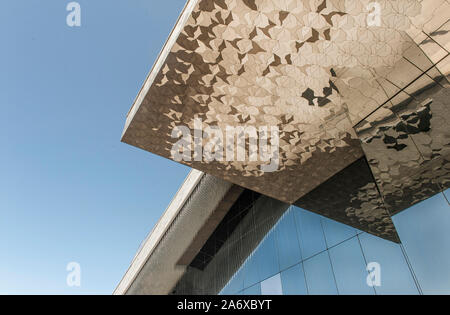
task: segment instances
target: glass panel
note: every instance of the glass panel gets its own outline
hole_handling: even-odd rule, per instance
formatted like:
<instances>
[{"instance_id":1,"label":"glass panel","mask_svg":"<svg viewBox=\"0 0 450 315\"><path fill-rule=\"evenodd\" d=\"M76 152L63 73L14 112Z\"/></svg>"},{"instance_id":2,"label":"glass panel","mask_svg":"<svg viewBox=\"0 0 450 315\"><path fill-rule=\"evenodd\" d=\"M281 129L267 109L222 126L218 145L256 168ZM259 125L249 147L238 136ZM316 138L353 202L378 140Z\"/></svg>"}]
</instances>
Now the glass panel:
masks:
<instances>
[{"instance_id":1,"label":"glass panel","mask_svg":"<svg viewBox=\"0 0 450 315\"><path fill-rule=\"evenodd\" d=\"M283 293L280 274L276 274L276 275L272 277L261 282L261 294L264 295L282 295Z\"/></svg>"},{"instance_id":2,"label":"glass panel","mask_svg":"<svg viewBox=\"0 0 450 315\"><path fill-rule=\"evenodd\" d=\"M394 216L393 219L401 240L419 282L421 288L424 294L450 294L450 207L442 194L438 194L433 197L416 205Z\"/></svg>"},{"instance_id":3,"label":"glass panel","mask_svg":"<svg viewBox=\"0 0 450 315\"><path fill-rule=\"evenodd\" d=\"M383 294L390 295L399 294L404 295L419 294L418 290L416 286L412 275L402 251L400 245L366 233L359 236L365 257L368 263L373 262L379 263L381 268L381 287L375 287L377 294Z\"/></svg>"},{"instance_id":4,"label":"glass panel","mask_svg":"<svg viewBox=\"0 0 450 315\"><path fill-rule=\"evenodd\" d=\"M255 285L242 291L241 295L261 295L261 288L259 283Z\"/></svg>"},{"instance_id":5,"label":"glass panel","mask_svg":"<svg viewBox=\"0 0 450 315\"><path fill-rule=\"evenodd\" d=\"M288 295L307 295L307 290L306 286L304 273L302 264L298 264L282 272L281 273L281 278L282 284L283 294Z\"/></svg>"},{"instance_id":6,"label":"glass panel","mask_svg":"<svg viewBox=\"0 0 450 315\"><path fill-rule=\"evenodd\" d=\"M220 291L219 295L230 295L232 294L229 288L228 284Z\"/></svg>"},{"instance_id":7,"label":"glass panel","mask_svg":"<svg viewBox=\"0 0 450 315\"><path fill-rule=\"evenodd\" d=\"M236 272L231 280L227 286L228 288L229 294L235 294L240 291L243 290L243 272L242 267L240 270Z\"/></svg>"},{"instance_id":8,"label":"glass panel","mask_svg":"<svg viewBox=\"0 0 450 315\"><path fill-rule=\"evenodd\" d=\"M339 294L350 295L350 294L367 295L371 295L375 294L373 287L368 287L367 282L368 272L367 272L364 258L357 238L355 237L330 249L329 251L335 276Z\"/></svg>"},{"instance_id":9,"label":"glass panel","mask_svg":"<svg viewBox=\"0 0 450 315\"><path fill-rule=\"evenodd\" d=\"M275 244L275 238L272 230L263 241L259 248L257 249L255 254L257 258L258 266L258 272L260 281L264 280L274 275L279 272L279 268L278 261L277 252Z\"/></svg>"},{"instance_id":10,"label":"glass panel","mask_svg":"<svg viewBox=\"0 0 450 315\"><path fill-rule=\"evenodd\" d=\"M245 264L243 268L243 278L244 288L247 288L260 281L259 280L257 262L254 252L248 259Z\"/></svg>"},{"instance_id":11,"label":"glass panel","mask_svg":"<svg viewBox=\"0 0 450 315\"><path fill-rule=\"evenodd\" d=\"M329 253L325 251L305 261L304 264L306 282L308 287L309 294L318 295L334 295L338 293L335 282L328 254Z\"/></svg>"},{"instance_id":12,"label":"glass panel","mask_svg":"<svg viewBox=\"0 0 450 315\"><path fill-rule=\"evenodd\" d=\"M276 227L276 241L279 257L279 261L281 271L282 270L294 265L301 261L301 256L294 216L293 212L290 209L282 218L279 222Z\"/></svg>"},{"instance_id":13,"label":"glass panel","mask_svg":"<svg viewBox=\"0 0 450 315\"><path fill-rule=\"evenodd\" d=\"M332 247L356 235L357 230L349 226L335 221L327 218L322 218L322 224L325 235L326 241L328 248Z\"/></svg>"},{"instance_id":14,"label":"glass panel","mask_svg":"<svg viewBox=\"0 0 450 315\"><path fill-rule=\"evenodd\" d=\"M293 207L296 220L301 248L301 252L304 260L326 249L326 244L321 224L321 217L318 215L299 208L297 207Z\"/></svg>"}]
</instances>

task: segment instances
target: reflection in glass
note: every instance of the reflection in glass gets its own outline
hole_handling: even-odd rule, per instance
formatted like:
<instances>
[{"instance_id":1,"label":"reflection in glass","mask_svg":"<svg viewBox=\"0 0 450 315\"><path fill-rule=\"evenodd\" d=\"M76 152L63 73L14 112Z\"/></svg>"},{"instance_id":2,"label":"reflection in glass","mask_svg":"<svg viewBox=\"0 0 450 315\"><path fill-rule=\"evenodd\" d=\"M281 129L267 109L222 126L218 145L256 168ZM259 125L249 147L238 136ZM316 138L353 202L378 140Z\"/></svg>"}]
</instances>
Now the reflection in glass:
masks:
<instances>
[{"instance_id":1,"label":"reflection in glass","mask_svg":"<svg viewBox=\"0 0 450 315\"><path fill-rule=\"evenodd\" d=\"M279 268L278 261L277 252L275 244L275 238L272 230L263 241L257 250L255 254L257 259L258 271L260 281L264 280L279 272Z\"/></svg>"},{"instance_id":2,"label":"reflection in glass","mask_svg":"<svg viewBox=\"0 0 450 315\"><path fill-rule=\"evenodd\" d=\"M393 219L396 227L421 288L424 294L450 294L450 207L443 195L440 193L394 216Z\"/></svg>"},{"instance_id":3,"label":"reflection in glass","mask_svg":"<svg viewBox=\"0 0 450 315\"><path fill-rule=\"evenodd\" d=\"M356 235L357 230L349 226L324 217L322 217L322 224L325 235L326 241L328 248L332 247Z\"/></svg>"},{"instance_id":4,"label":"reflection in glass","mask_svg":"<svg viewBox=\"0 0 450 315\"><path fill-rule=\"evenodd\" d=\"M293 207L295 216L302 253L303 259L306 259L326 249L326 245L324 237L323 230L321 224L321 217L318 215L305 210L301 209L297 207Z\"/></svg>"},{"instance_id":5,"label":"reflection in glass","mask_svg":"<svg viewBox=\"0 0 450 315\"><path fill-rule=\"evenodd\" d=\"M381 268L381 286L375 288L377 294L389 295L393 295L397 294L406 295L418 294L419 292L416 286L412 275L401 249L400 245L377 237L366 233L364 233L359 236L364 255L368 263L373 262L379 263Z\"/></svg>"},{"instance_id":6,"label":"reflection in glass","mask_svg":"<svg viewBox=\"0 0 450 315\"><path fill-rule=\"evenodd\" d=\"M300 249L298 241L296 228L293 211L289 210L282 218L279 222L276 227L276 244L278 249L280 269L282 270L294 265L300 261L301 261L301 256Z\"/></svg>"},{"instance_id":7,"label":"reflection in glass","mask_svg":"<svg viewBox=\"0 0 450 315\"><path fill-rule=\"evenodd\" d=\"M309 259L304 262L304 266L306 282L308 287L309 294L316 295L333 295L338 294L328 254L328 252L323 252Z\"/></svg>"},{"instance_id":8,"label":"reflection in glass","mask_svg":"<svg viewBox=\"0 0 450 315\"><path fill-rule=\"evenodd\" d=\"M450 189L394 216L394 221L403 245L396 244L366 233L358 234L358 230L296 207L290 207L269 234L264 230L265 238L223 289L221 294L281 294L375 294L417 294L421 292L428 294L450 294L450 207L445 196L450 197ZM367 285L367 276L366 263L377 262L381 268L381 286L372 288ZM256 237L248 232L243 237Z\"/></svg>"},{"instance_id":9,"label":"reflection in glass","mask_svg":"<svg viewBox=\"0 0 450 315\"><path fill-rule=\"evenodd\" d=\"M281 278L283 293L285 295L307 295L307 290L303 268L301 263L281 272Z\"/></svg>"},{"instance_id":10,"label":"reflection in glass","mask_svg":"<svg viewBox=\"0 0 450 315\"><path fill-rule=\"evenodd\" d=\"M368 272L366 270L366 264L357 237L355 237L338 245L330 249L329 251L337 286L340 294L349 295L372 295L376 293L373 288L367 285Z\"/></svg>"},{"instance_id":11,"label":"reflection in glass","mask_svg":"<svg viewBox=\"0 0 450 315\"><path fill-rule=\"evenodd\" d=\"M251 286L260 281L259 279L258 272L257 262L254 252L247 260L243 268L243 280L244 288L247 288Z\"/></svg>"},{"instance_id":12,"label":"reflection in glass","mask_svg":"<svg viewBox=\"0 0 450 315\"><path fill-rule=\"evenodd\" d=\"M257 284L252 286L246 289L241 292L241 295L261 295L261 287L259 283Z\"/></svg>"},{"instance_id":13,"label":"reflection in glass","mask_svg":"<svg viewBox=\"0 0 450 315\"><path fill-rule=\"evenodd\" d=\"M230 294L234 294L242 290L243 290L243 270L242 268L238 271L237 271L227 286Z\"/></svg>"},{"instance_id":14,"label":"reflection in glass","mask_svg":"<svg viewBox=\"0 0 450 315\"><path fill-rule=\"evenodd\" d=\"M283 293L280 274L276 274L276 275L261 282L261 294L264 295L283 295Z\"/></svg>"}]
</instances>

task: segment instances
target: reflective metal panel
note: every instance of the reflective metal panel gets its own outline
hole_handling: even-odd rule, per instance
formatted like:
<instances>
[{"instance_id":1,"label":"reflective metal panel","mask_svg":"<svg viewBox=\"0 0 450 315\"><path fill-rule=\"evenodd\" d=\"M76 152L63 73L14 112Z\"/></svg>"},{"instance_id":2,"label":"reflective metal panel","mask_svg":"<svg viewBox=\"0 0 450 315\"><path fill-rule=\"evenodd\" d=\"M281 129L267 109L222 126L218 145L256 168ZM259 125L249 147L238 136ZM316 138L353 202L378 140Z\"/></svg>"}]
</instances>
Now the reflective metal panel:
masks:
<instances>
[{"instance_id":1,"label":"reflective metal panel","mask_svg":"<svg viewBox=\"0 0 450 315\"><path fill-rule=\"evenodd\" d=\"M449 187L450 183L450 113L449 106L450 92L446 79L433 67L405 89L400 91L387 103L358 124L355 128L362 141L365 152L377 184L381 192L386 206L392 215L413 205Z\"/></svg>"},{"instance_id":2,"label":"reflective metal panel","mask_svg":"<svg viewBox=\"0 0 450 315\"><path fill-rule=\"evenodd\" d=\"M399 242L393 223L385 207L370 170L365 159L360 159L297 201L295 205L307 210L315 212L342 223L395 242Z\"/></svg>"},{"instance_id":3,"label":"reflective metal panel","mask_svg":"<svg viewBox=\"0 0 450 315\"><path fill-rule=\"evenodd\" d=\"M229 0L191 0L182 17L129 114L123 137L124 142L173 160L173 148L179 139L171 136L176 127L185 126L194 133L196 119L201 119L203 128L217 128L223 132L229 127L276 127L279 131L278 166L274 172L265 172L262 167L266 162L261 159L252 160L247 154L244 161L235 159L208 160L198 151L188 153L191 159L180 162L287 203L294 202L338 172L363 156L359 141L352 127L387 99L380 87L379 78L394 81L402 88L422 72L402 57L418 42L423 30L435 31L446 22L446 1L431 6L427 1L411 0L379 1L381 13L375 19L368 8L370 0L334 1L314 1L292 0L281 1ZM212 132L207 132L193 142L204 146L213 139ZM246 143L260 139L263 132L259 132L248 138ZM225 148L234 148L234 143L225 138L222 142ZM445 40L436 33L436 40Z\"/></svg>"}]
</instances>

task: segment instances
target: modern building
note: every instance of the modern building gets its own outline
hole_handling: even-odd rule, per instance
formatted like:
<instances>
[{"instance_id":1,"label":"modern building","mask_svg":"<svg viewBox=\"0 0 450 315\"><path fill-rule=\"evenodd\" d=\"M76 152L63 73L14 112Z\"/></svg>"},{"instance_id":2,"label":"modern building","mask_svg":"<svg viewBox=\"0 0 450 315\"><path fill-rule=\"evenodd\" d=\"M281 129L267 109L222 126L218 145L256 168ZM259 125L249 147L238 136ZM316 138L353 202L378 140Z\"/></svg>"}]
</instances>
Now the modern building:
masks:
<instances>
[{"instance_id":1,"label":"modern building","mask_svg":"<svg viewBox=\"0 0 450 315\"><path fill-rule=\"evenodd\" d=\"M127 294L450 294L450 84L450 3L446 0L348 1L326 0L189 0L128 114L122 141L145 150L183 163L193 168L162 217L141 247L114 293Z\"/></svg>"}]
</instances>

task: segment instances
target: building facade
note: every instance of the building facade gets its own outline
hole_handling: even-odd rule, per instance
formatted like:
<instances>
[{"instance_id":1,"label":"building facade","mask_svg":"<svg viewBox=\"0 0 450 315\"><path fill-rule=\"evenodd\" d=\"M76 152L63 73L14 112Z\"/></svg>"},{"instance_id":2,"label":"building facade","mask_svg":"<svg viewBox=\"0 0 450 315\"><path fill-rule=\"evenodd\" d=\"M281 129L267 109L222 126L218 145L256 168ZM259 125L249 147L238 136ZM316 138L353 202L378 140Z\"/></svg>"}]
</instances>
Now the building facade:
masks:
<instances>
[{"instance_id":1,"label":"building facade","mask_svg":"<svg viewBox=\"0 0 450 315\"><path fill-rule=\"evenodd\" d=\"M144 242L114 294L450 294L450 192L450 3L445 0L350 1L310 0L189 0L128 114L122 138L123 142L187 165L193 169L156 226Z\"/></svg>"},{"instance_id":2,"label":"building facade","mask_svg":"<svg viewBox=\"0 0 450 315\"><path fill-rule=\"evenodd\" d=\"M292 205L221 291L220 294L270 294L300 295L313 294L362 294L366 295L381 294L406 294L410 295L427 294L450 294L450 274L448 267L450 260L449 250L450 238L448 231L450 226L450 212L447 191L422 202L395 216L394 219L402 244L396 244L299 208ZM380 278L378 284L371 278L368 286L367 279L370 275ZM369 269L371 262L374 268L379 268L379 274L374 274L375 270Z\"/></svg>"}]
</instances>

